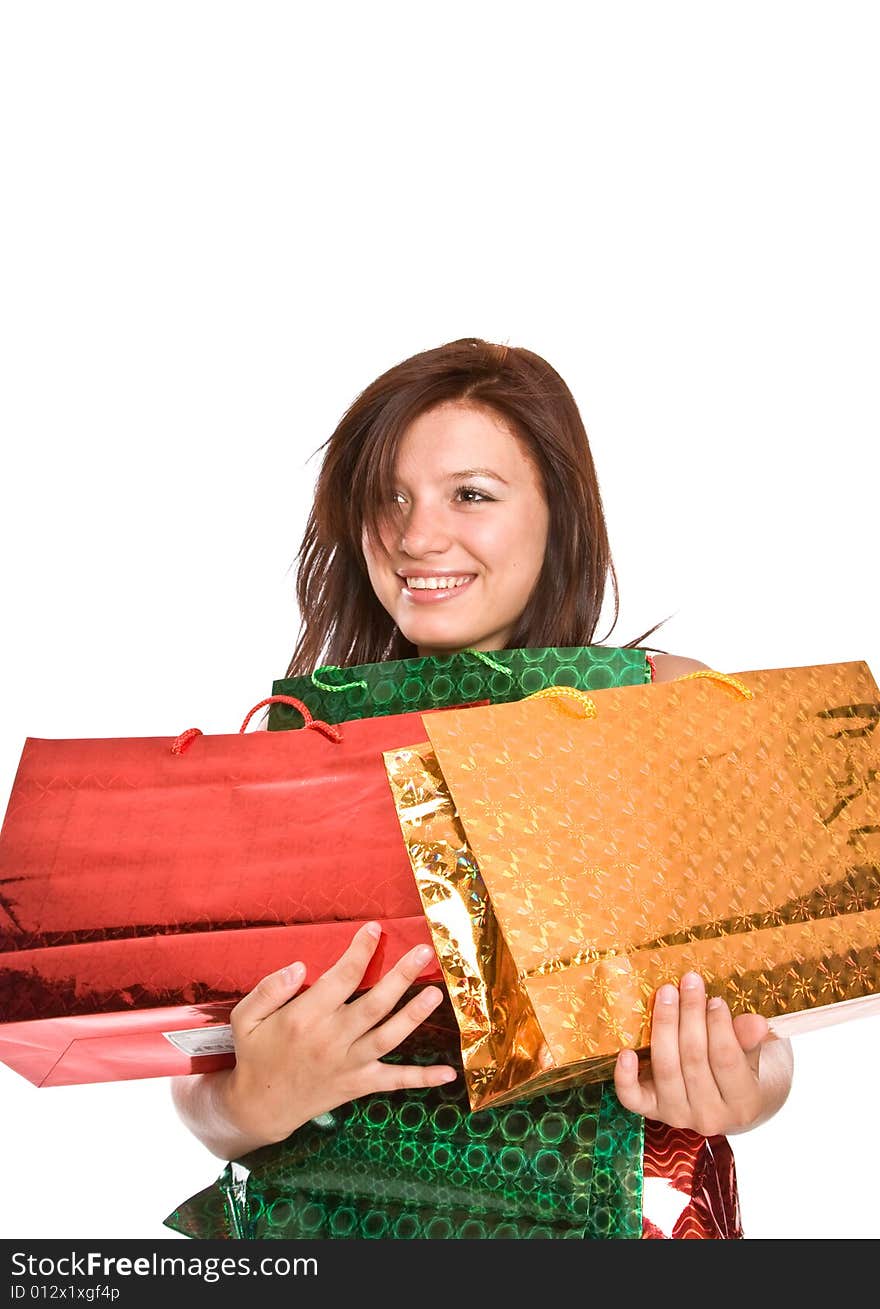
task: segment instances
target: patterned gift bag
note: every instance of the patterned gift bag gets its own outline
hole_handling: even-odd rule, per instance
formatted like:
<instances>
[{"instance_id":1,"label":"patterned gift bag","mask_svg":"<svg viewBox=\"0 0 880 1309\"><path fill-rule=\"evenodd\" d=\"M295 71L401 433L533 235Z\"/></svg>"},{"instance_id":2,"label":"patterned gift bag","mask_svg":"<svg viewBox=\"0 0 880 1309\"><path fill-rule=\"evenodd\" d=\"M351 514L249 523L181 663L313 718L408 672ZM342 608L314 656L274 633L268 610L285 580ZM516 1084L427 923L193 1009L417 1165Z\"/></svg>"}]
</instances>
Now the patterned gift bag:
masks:
<instances>
[{"instance_id":1,"label":"patterned gift bag","mask_svg":"<svg viewBox=\"0 0 880 1309\"><path fill-rule=\"evenodd\" d=\"M304 1126L285 1141L229 1163L215 1183L179 1206L164 1222L173 1229L201 1239L302 1238L639 1238L642 1234L643 1120L622 1109L609 1083L572 1087L523 1103L472 1114L463 1077L456 1082L427 1090L367 1096ZM315 716L335 725L356 718L441 708L475 701L510 702L552 684L594 688L650 682L652 669L643 651L577 646L563 649L506 650L394 661L345 669L323 668L310 677L275 680L272 693L300 698ZM448 1000L388 1060L462 1063L459 1031ZM273 731L299 727L301 715L275 703L268 724Z\"/></svg>"},{"instance_id":2,"label":"patterned gift bag","mask_svg":"<svg viewBox=\"0 0 880 1309\"><path fill-rule=\"evenodd\" d=\"M439 708L487 700L495 704L519 700L549 686L565 686L586 690L651 682L650 664L643 650L598 646L498 650L493 652L469 651L447 655L419 657L347 667L323 666L307 676L280 679L273 682L273 694L292 696L304 702L315 718L335 724L352 719ZM270 710L269 731L302 726L302 718L296 709L278 703Z\"/></svg>"},{"instance_id":3,"label":"patterned gift bag","mask_svg":"<svg viewBox=\"0 0 880 1309\"><path fill-rule=\"evenodd\" d=\"M549 1239L639 1238L642 1231L641 1205L643 1120L623 1110L608 1084L569 1089L519 1105L472 1114L460 1081L438 1087L362 1097L306 1124L281 1144L265 1147L228 1164L214 1184L186 1201L163 1221L171 1229L200 1239ZM392 1062L448 1062L461 1068L458 1029L447 1001L388 1058Z\"/></svg>"},{"instance_id":4,"label":"patterned gift bag","mask_svg":"<svg viewBox=\"0 0 880 1309\"><path fill-rule=\"evenodd\" d=\"M652 997L659 986L695 969L734 1012L762 1012L777 1032L799 1031L880 1010L880 887L877 876L880 752L874 733L880 718L880 692L865 662L852 662L723 674L705 669L663 686L610 688L591 694L555 689L520 702L423 716L430 745L385 754L404 834L455 1009L470 1029L477 993L498 1005L504 1020L484 1026L518 1033L488 1070L485 1039L478 1048L475 1109L499 1095L516 1099L574 1076L607 1076L622 1045L648 1052ZM465 947L450 948L450 914L432 909L459 898L473 921L461 935ZM491 960L484 987L461 983L461 959ZM502 973L495 941L511 956Z\"/></svg>"},{"instance_id":5,"label":"patterned gift bag","mask_svg":"<svg viewBox=\"0 0 880 1309\"><path fill-rule=\"evenodd\" d=\"M164 1223L194 1238L313 1237L625 1237L725 1239L742 1237L733 1155L727 1141L642 1120L622 1109L609 1082L570 1087L517 1104L471 1113L462 1079L444 1087L357 1100L308 1125L285 1141L228 1164L216 1182L180 1205ZM313 678L276 680L275 694L293 693L329 722L393 712L402 702L410 709L436 708L483 699L513 701L552 685L599 688L652 682L651 660L640 651L587 647L581 649L502 651L361 666L372 671L371 681L353 677L362 669L320 670ZM460 1038L446 1003L391 1058L461 1064ZM276 730L297 727L302 720L282 707L268 725ZM555 1179L559 1204L552 1214L546 1179ZM519 673L516 686L486 659ZM458 682L444 682L444 664L460 671ZM447 1189L437 1190L444 1166L447 1170ZM308 1174L300 1165L311 1158Z\"/></svg>"}]
</instances>

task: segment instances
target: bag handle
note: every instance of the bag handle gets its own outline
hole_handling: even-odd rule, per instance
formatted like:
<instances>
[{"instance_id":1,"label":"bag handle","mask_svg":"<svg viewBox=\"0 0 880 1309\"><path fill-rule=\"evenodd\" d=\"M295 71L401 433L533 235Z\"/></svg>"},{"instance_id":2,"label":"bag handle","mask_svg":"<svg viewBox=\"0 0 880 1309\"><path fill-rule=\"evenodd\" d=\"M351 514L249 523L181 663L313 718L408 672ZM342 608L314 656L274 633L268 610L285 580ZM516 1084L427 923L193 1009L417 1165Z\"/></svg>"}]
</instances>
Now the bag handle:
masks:
<instances>
[{"instance_id":1,"label":"bag handle","mask_svg":"<svg viewBox=\"0 0 880 1309\"><path fill-rule=\"evenodd\" d=\"M526 699L547 698L572 699L581 705L584 712L578 716L586 718L595 718L597 714L595 703L586 692L578 689L560 686L552 686L534 693ZM708 678L722 685L726 685L746 699L754 698L754 692L738 678L714 670L707 669L693 671L672 680L676 683L698 678Z\"/></svg>"},{"instance_id":2,"label":"bag handle","mask_svg":"<svg viewBox=\"0 0 880 1309\"><path fill-rule=\"evenodd\" d=\"M324 665L315 669L310 675L310 681L319 689L330 692L340 692L357 688L367 689L367 681L360 679L334 686L319 680L319 674L325 672L343 672L339 665Z\"/></svg>"},{"instance_id":3,"label":"bag handle","mask_svg":"<svg viewBox=\"0 0 880 1309\"><path fill-rule=\"evenodd\" d=\"M239 734L244 734L248 724L254 713L261 708L272 703L284 703L297 709L304 718L303 730L313 727L335 743L341 742L342 734L339 727L314 718L306 705L296 697L285 695L273 695L260 701L249 710L239 730ZM180 734L171 744L171 753L182 754L196 737L203 734L199 728L191 728Z\"/></svg>"},{"instance_id":4,"label":"bag handle","mask_svg":"<svg viewBox=\"0 0 880 1309\"><path fill-rule=\"evenodd\" d=\"M343 673L344 669L337 665L321 665L310 674L310 679L313 685L324 691L331 692L341 692L351 689L360 688L366 690L368 685L365 680L359 679L334 685L319 680L319 674L334 672ZM515 681L514 674L502 664L490 657L486 652L470 649L466 649L460 653L473 655L486 665L495 671L503 673Z\"/></svg>"}]
</instances>

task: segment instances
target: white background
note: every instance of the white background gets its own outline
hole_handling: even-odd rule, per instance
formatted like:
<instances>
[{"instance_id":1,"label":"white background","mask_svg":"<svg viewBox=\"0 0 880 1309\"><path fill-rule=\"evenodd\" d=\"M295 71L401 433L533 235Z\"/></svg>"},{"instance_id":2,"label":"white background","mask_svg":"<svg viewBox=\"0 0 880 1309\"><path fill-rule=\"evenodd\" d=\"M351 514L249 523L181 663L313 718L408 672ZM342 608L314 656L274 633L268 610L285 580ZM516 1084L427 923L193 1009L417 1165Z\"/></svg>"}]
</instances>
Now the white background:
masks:
<instances>
[{"instance_id":1,"label":"white background","mask_svg":"<svg viewBox=\"0 0 880 1309\"><path fill-rule=\"evenodd\" d=\"M285 671L297 630L292 568L322 444L354 396L383 369L417 351L466 334L527 346L548 358L572 386L592 441L621 585L621 618L608 644L623 643L670 614L656 644L727 671L864 659L880 677L877 589L878 397L878 19L872 3L517 3L371 4L57 3L6 3L0 18L2 357L0 789L8 797L25 736L172 735L190 726L228 733ZM0 1232L15 1237L169 1237L162 1219L222 1166L179 1125L164 1080L39 1090L0 1066ZM789 1102L769 1125L733 1140L749 1238L878 1237L878 1017L795 1038L796 1076Z\"/></svg>"}]
</instances>

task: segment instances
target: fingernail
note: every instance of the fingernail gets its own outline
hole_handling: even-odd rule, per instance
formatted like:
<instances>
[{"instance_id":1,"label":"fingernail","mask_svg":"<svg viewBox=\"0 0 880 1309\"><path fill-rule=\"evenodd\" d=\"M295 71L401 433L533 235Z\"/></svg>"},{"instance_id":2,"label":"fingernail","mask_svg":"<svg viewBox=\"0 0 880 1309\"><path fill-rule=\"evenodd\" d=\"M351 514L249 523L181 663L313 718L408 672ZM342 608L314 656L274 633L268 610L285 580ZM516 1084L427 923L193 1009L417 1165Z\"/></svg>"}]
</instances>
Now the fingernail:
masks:
<instances>
[{"instance_id":1,"label":"fingernail","mask_svg":"<svg viewBox=\"0 0 880 1309\"><path fill-rule=\"evenodd\" d=\"M682 990L691 991L701 988L703 984L701 976L695 972L686 972L681 979L681 986Z\"/></svg>"},{"instance_id":2,"label":"fingernail","mask_svg":"<svg viewBox=\"0 0 880 1309\"><path fill-rule=\"evenodd\" d=\"M421 945L414 950L413 955L414 962L421 966L427 963L434 955L434 951L431 946Z\"/></svg>"},{"instance_id":3,"label":"fingernail","mask_svg":"<svg viewBox=\"0 0 880 1309\"><path fill-rule=\"evenodd\" d=\"M370 922L365 925L365 931L371 938L378 939L381 935L381 927L379 923L375 922Z\"/></svg>"},{"instance_id":4,"label":"fingernail","mask_svg":"<svg viewBox=\"0 0 880 1309\"><path fill-rule=\"evenodd\" d=\"M419 1001L422 1007L426 1010L433 1009L443 996L437 987L429 987L422 991L419 997Z\"/></svg>"},{"instance_id":5,"label":"fingernail","mask_svg":"<svg viewBox=\"0 0 880 1309\"><path fill-rule=\"evenodd\" d=\"M305 966L300 960L282 968L282 974L285 982L291 984L298 982L304 974L305 970Z\"/></svg>"},{"instance_id":6,"label":"fingernail","mask_svg":"<svg viewBox=\"0 0 880 1309\"><path fill-rule=\"evenodd\" d=\"M448 1069L439 1074L438 1077L440 1083L447 1083L456 1079L457 1073L452 1069Z\"/></svg>"},{"instance_id":7,"label":"fingernail","mask_svg":"<svg viewBox=\"0 0 880 1309\"><path fill-rule=\"evenodd\" d=\"M707 1009L712 1010L716 1010L726 1005L722 997L718 996L711 996L707 1003Z\"/></svg>"},{"instance_id":8,"label":"fingernail","mask_svg":"<svg viewBox=\"0 0 880 1309\"><path fill-rule=\"evenodd\" d=\"M664 984L657 990L657 1001L662 1004L674 1004L678 998L678 992L676 987L671 984Z\"/></svg>"}]
</instances>

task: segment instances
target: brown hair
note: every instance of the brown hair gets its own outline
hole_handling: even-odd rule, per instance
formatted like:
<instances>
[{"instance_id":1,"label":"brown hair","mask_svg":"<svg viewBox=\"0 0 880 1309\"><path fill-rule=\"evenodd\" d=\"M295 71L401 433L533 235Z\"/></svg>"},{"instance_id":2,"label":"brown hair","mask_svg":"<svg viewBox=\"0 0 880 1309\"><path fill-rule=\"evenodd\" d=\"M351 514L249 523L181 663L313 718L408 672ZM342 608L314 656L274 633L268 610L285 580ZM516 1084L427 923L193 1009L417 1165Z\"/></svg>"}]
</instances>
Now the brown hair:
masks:
<instances>
[{"instance_id":1,"label":"brown hair","mask_svg":"<svg viewBox=\"0 0 880 1309\"><path fill-rule=\"evenodd\" d=\"M362 551L364 529L380 548L379 526L389 513L396 452L403 433L414 419L442 402L463 401L493 410L526 445L541 474L550 514L546 552L542 572L509 643L510 648L597 645L594 639L609 574L614 593L614 630L619 611L619 594L598 484L588 438L574 398L561 376L540 356L524 348L493 344L478 338L462 338L404 359L377 378L354 400L327 441L310 514L298 554L296 592L302 627L286 676L307 673L324 663L343 666L415 656L417 650L402 634L373 592ZM659 627L660 622L625 647L638 648Z\"/></svg>"}]
</instances>

